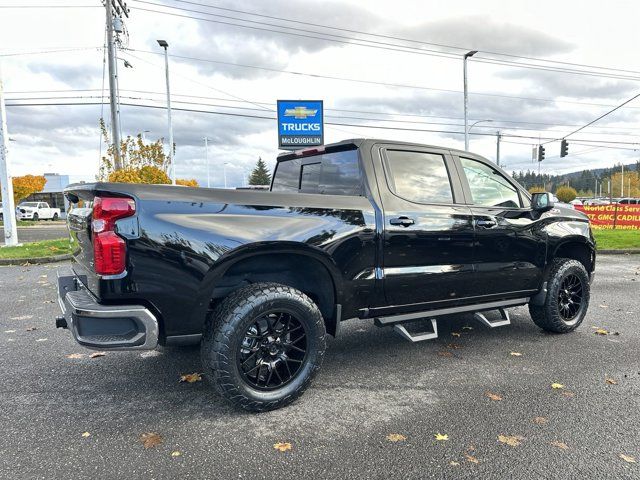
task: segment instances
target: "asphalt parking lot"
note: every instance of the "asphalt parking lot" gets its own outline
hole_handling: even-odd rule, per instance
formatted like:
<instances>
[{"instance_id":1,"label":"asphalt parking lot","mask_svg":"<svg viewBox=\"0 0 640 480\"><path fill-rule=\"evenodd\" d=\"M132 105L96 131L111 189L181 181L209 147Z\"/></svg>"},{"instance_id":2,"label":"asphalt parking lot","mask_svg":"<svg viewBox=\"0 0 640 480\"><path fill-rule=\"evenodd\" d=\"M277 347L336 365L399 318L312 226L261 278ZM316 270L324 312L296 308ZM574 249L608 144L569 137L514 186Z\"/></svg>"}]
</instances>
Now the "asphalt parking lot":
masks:
<instances>
[{"instance_id":1,"label":"asphalt parking lot","mask_svg":"<svg viewBox=\"0 0 640 480\"><path fill-rule=\"evenodd\" d=\"M440 339L412 344L368 321L348 321L337 339L330 339L322 372L304 396L290 407L266 414L251 414L233 409L216 396L205 382L179 383L180 374L200 372L198 349L162 349L152 352L111 352L101 357L67 358L70 354L92 353L75 344L67 331L55 330L55 266L0 267L0 458L0 479L66 478L395 478L640 479L640 255L600 256L589 314L579 330L569 335L545 334L532 323L525 308L512 309L512 325L491 330L464 316L440 322ZM139 439L141 433L158 432L163 442L146 450ZM291 443L291 450L281 452L273 447L277 442ZM597 335L595 327L605 329L610 335ZM448 440L436 440L435 434L447 435Z\"/></svg>"}]
</instances>

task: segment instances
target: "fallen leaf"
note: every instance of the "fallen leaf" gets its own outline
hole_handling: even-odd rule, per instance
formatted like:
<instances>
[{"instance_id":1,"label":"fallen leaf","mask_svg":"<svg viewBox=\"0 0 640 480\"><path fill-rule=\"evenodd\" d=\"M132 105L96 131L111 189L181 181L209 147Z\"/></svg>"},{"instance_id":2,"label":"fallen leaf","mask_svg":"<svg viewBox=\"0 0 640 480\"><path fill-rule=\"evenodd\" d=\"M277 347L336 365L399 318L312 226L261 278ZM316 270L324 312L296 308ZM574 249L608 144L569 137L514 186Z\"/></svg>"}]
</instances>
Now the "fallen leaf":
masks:
<instances>
[{"instance_id":1,"label":"fallen leaf","mask_svg":"<svg viewBox=\"0 0 640 480\"><path fill-rule=\"evenodd\" d=\"M485 394L488 398L494 401L501 401L502 399L503 398L499 395L487 391Z\"/></svg>"},{"instance_id":2,"label":"fallen leaf","mask_svg":"<svg viewBox=\"0 0 640 480\"><path fill-rule=\"evenodd\" d=\"M273 445L274 449L275 449L281 452L285 452L292 449L292 447L291 443L285 442L279 442Z\"/></svg>"},{"instance_id":3,"label":"fallen leaf","mask_svg":"<svg viewBox=\"0 0 640 480\"><path fill-rule=\"evenodd\" d=\"M84 354L78 353L74 353L72 354L66 355L66 358L71 359L79 359L84 357L86 355Z\"/></svg>"},{"instance_id":4,"label":"fallen leaf","mask_svg":"<svg viewBox=\"0 0 640 480\"><path fill-rule=\"evenodd\" d=\"M456 337L460 337L461 335L460 333L456 332L451 332L451 336Z\"/></svg>"},{"instance_id":5,"label":"fallen leaf","mask_svg":"<svg viewBox=\"0 0 640 480\"><path fill-rule=\"evenodd\" d=\"M569 391L564 391L563 390L562 395L568 398L572 398L576 395L573 392Z\"/></svg>"},{"instance_id":6,"label":"fallen leaf","mask_svg":"<svg viewBox=\"0 0 640 480\"><path fill-rule=\"evenodd\" d=\"M402 435L403 434L392 433L388 435L387 435L386 439L389 441L393 442L397 442L406 440L406 436Z\"/></svg>"},{"instance_id":7,"label":"fallen leaf","mask_svg":"<svg viewBox=\"0 0 640 480\"><path fill-rule=\"evenodd\" d=\"M555 441L551 441L553 442L550 442L551 445L563 450L566 450L570 448L563 442Z\"/></svg>"},{"instance_id":8,"label":"fallen leaf","mask_svg":"<svg viewBox=\"0 0 640 480\"><path fill-rule=\"evenodd\" d=\"M33 327L27 327L26 330L28 332L37 330L37 328L32 326Z\"/></svg>"},{"instance_id":9,"label":"fallen leaf","mask_svg":"<svg viewBox=\"0 0 640 480\"><path fill-rule=\"evenodd\" d=\"M161 444L163 440L162 436L157 433L153 432L147 432L149 433L144 433L140 435L139 439L142 443L145 449L151 448Z\"/></svg>"},{"instance_id":10,"label":"fallen leaf","mask_svg":"<svg viewBox=\"0 0 640 480\"><path fill-rule=\"evenodd\" d=\"M88 432L83 432L81 436L87 438L85 437L89 437L91 434Z\"/></svg>"},{"instance_id":11,"label":"fallen leaf","mask_svg":"<svg viewBox=\"0 0 640 480\"><path fill-rule=\"evenodd\" d=\"M197 373L191 373L193 374L188 374L180 375L180 379L179 382L183 382L192 383L197 382L202 380L201 374Z\"/></svg>"},{"instance_id":12,"label":"fallen leaf","mask_svg":"<svg viewBox=\"0 0 640 480\"><path fill-rule=\"evenodd\" d=\"M12 320L27 320L33 318L33 316L31 315L25 315L21 316L18 316L9 318Z\"/></svg>"},{"instance_id":13,"label":"fallen leaf","mask_svg":"<svg viewBox=\"0 0 640 480\"><path fill-rule=\"evenodd\" d=\"M601 335L604 336L609 335L610 332L608 330L601 328L597 328L594 333L597 335Z\"/></svg>"},{"instance_id":14,"label":"fallen leaf","mask_svg":"<svg viewBox=\"0 0 640 480\"><path fill-rule=\"evenodd\" d=\"M510 355L513 356L519 357L522 356L522 353L516 352L510 352Z\"/></svg>"},{"instance_id":15,"label":"fallen leaf","mask_svg":"<svg viewBox=\"0 0 640 480\"><path fill-rule=\"evenodd\" d=\"M462 330L473 330L473 327L469 326L464 326L463 325Z\"/></svg>"},{"instance_id":16,"label":"fallen leaf","mask_svg":"<svg viewBox=\"0 0 640 480\"><path fill-rule=\"evenodd\" d=\"M469 454L465 454L465 456L466 460L472 463L477 464L479 463L479 461L476 457Z\"/></svg>"},{"instance_id":17,"label":"fallen leaf","mask_svg":"<svg viewBox=\"0 0 640 480\"><path fill-rule=\"evenodd\" d=\"M457 344L453 343L451 343L447 345L447 348L455 350L463 348L462 347L462 345Z\"/></svg>"},{"instance_id":18,"label":"fallen leaf","mask_svg":"<svg viewBox=\"0 0 640 480\"><path fill-rule=\"evenodd\" d=\"M518 446L522 443L520 442L525 438L521 436L516 436L498 435L497 439L498 439L499 442L506 444L513 447Z\"/></svg>"},{"instance_id":19,"label":"fallen leaf","mask_svg":"<svg viewBox=\"0 0 640 480\"><path fill-rule=\"evenodd\" d=\"M552 385L551 383L551 388L554 389L563 389L564 387L564 385L559 383L553 383Z\"/></svg>"},{"instance_id":20,"label":"fallen leaf","mask_svg":"<svg viewBox=\"0 0 640 480\"><path fill-rule=\"evenodd\" d=\"M17 332L15 331L17 330L5 330L4 333L8 334L13 333Z\"/></svg>"},{"instance_id":21,"label":"fallen leaf","mask_svg":"<svg viewBox=\"0 0 640 480\"><path fill-rule=\"evenodd\" d=\"M47 275L41 275L40 278L47 278Z\"/></svg>"},{"instance_id":22,"label":"fallen leaf","mask_svg":"<svg viewBox=\"0 0 640 480\"><path fill-rule=\"evenodd\" d=\"M543 425L547 423L548 420L544 417L535 417L533 420L533 422L539 425Z\"/></svg>"},{"instance_id":23,"label":"fallen leaf","mask_svg":"<svg viewBox=\"0 0 640 480\"><path fill-rule=\"evenodd\" d=\"M606 383L612 385L616 385L619 383L614 379L610 378L606 377L608 378L605 378Z\"/></svg>"},{"instance_id":24,"label":"fallen leaf","mask_svg":"<svg viewBox=\"0 0 640 480\"><path fill-rule=\"evenodd\" d=\"M436 354L442 357L451 357L454 355L451 352L447 351L440 351Z\"/></svg>"},{"instance_id":25,"label":"fallen leaf","mask_svg":"<svg viewBox=\"0 0 640 480\"><path fill-rule=\"evenodd\" d=\"M94 352L89 355L89 358L96 358L106 356L106 352Z\"/></svg>"},{"instance_id":26,"label":"fallen leaf","mask_svg":"<svg viewBox=\"0 0 640 480\"><path fill-rule=\"evenodd\" d=\"M449 465L454 466L459 466L460 464L459 462L455 461L451 461L450 460Z\"/></svg>"},{"instance_id":27,"label":"fallen leaf","mask_svg":"<svg viewBox=\"0 0 640 480\"><path fill-rule=\"evenodd\" d=\"M635 457L626 455L624 454L619 454L619 457L628 463L636 463L636 461Z\"/></svg>"},{"instance_id":28,"label":"fallen leaf","mask_svg":"<svg viewBox=\"0 0 640 480\"><path fill-rule=\"evenodd\" d=\"M43 342L49 340L46 338L40 338L35 340L37 341L35 342Z\"/></svg>"},{"instance_id":29,"label":"fallen leaf","mask_svg":"<svg viewBox=\"0 0 640 480\"><path fill-rule=\"evenodd\" d=\"M448 441L449 439L448 434L444 434L436 433L434 436L436 441Z\"/></svg>"},{"instance_id":30,"label":"fallen leaf","mask_svg":"<svg viewBox=\"0 0 640 480\"><path fill-rule=\"evenodd\" d=\"M177 457L182 455L183 454L179 451L173 451L171 454L172 457Z\"/></svg>"}]
</instances>

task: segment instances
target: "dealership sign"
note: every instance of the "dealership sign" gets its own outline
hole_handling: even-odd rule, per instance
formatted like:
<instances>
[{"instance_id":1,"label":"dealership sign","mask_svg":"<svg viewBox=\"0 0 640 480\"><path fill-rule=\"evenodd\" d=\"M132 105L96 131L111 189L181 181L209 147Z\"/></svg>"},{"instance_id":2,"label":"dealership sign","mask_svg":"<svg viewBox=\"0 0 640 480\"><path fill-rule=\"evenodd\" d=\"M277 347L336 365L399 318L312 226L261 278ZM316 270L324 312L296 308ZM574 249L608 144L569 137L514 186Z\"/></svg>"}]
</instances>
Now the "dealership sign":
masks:
<instances>
[{"instance_id":1,"label":"dealership sign","mask_svg":"<svg viewBox=\"0 0 640 480\"><path fill-rule=\"evenodd\" d=\"M583 212L588 215L591 225L595 229L611 229L640 230L640 205L635 205L617 204L614 203L606 205L576 205L576 209Z\"/></svg>"},{"instance_id":2,"label":"dealership sign","mask_svg":"<svg viewBox=\"0 0 640 480\"><path fill-rule=\"evenodd\" d=\"M323 108L323 101L303 101L277 100L277 107L278 133L278 140L279 148L287 150L294 150L307 147L323 145L324 141Z\"/></svg>"}]
</instances>

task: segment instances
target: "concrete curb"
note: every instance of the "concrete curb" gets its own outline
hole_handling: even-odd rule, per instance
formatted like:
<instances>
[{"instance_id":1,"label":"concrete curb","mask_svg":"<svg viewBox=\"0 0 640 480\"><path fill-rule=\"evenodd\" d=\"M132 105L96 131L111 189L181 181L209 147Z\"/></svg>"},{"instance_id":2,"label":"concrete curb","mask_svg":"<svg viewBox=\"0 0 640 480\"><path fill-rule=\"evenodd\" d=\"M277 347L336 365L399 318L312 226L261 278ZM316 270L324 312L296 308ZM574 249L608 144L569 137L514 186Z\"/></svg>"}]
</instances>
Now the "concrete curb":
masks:
<instances>
[{"instance_id":1,"label":"concrete curb","mask_svg":"<svg viewBox=\"0 0 640 480\"><path fill-rule=\"evenodd\" d=\"M32 264L39 264L59 262L72 259L72 254L64 254L62 255L57 255L49 257L27 258L5 259L0 259L0 266L23 265L27 263Z\"/></svg>"},{"instance_id":2,"label":"concrete curb","mask_svg":"<svg viewBox=\"0 0 640 480\"><path fill-rule=\"evenodd\" d=\"M597 254L612 255L633 254L640 254L640 249L630 249L610 250L605 249L603 250L597 250L596 252Z\"/></svg>"}]
</instances>

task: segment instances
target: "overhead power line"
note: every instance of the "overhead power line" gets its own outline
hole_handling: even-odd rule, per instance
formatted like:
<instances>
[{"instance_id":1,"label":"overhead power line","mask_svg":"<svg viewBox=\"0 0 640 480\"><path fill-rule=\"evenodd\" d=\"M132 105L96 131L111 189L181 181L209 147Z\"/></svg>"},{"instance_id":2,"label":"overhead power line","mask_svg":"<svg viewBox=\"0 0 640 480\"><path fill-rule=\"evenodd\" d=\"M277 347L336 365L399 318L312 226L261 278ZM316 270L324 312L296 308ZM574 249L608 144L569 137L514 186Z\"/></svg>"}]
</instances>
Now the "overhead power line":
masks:
<instances>
[{"instance_id":1,"label":"overhead power line","mask_svg":"<svg viewBox=\"0 0 640 480\"><path fill-rule=\"evenodd\" d=\"M237 67L262 70L293 75L356 83L397 88L402 88L441 92L446 93L463 94L461 90L437 88L417 85L394 83L328 75L316 73L294 71L254 65L236 63L203 58L172 54L171 58L211 63ZM528 97L515 95L508 95L486 92L470 92L470 94L477 96L483 96L521 100L555 103L561 103L603 107L610 107L615 105L586 102L545 98ZM161 53L145 50L128 48L125 52L133 52L157 55L162 55ZM640 107L629 107L632 108L640 108Z\"/></svg>"},{"instance_id":2,"label":"overhead power line","mask_svg":"<svg viewBox=\"0 0 640 480\"><path fill-rule=\"evenodd\" d=\"M431 133L439 133L457 135L464 135L463 131L413 128L350 123L325 122L326 125L386 130L424 132ZM252 115L239 113L215 111L211 110L201 110L190 108L182 108L178 107L173 110L197 113L203 113L244 118L250 118L274 121L278 119L274 116ZM103 102L62 102L60 103L14 104L10 103L6 105L9 107L70 106L84 106L99 105ZM633 142L610 140L579 139L575 142L585 142L590 145L595 144L640 145L640 142ZM545 137L503 133L502 137L542 140L555 140L551 137ZM124 106L159 109L165 109L165 106L148 105L137 103L127 103L120 103ZM491 137L495 137L495 133L473 132L469 135Z\"/></svg>"},{"instance_id":3,"label":"overhead power line","mask_svg":"<svg viewBox=\"0 0 640 480\"><path fill-rule=\"evenodd\" d=\"M373 33L327 25L303 21L282 17L263 14L203 3L185 0L174 0L175 2L180 3L204 7L212 9L237 13L263 18L299 24L364 35L378 38L382 38L438 47L459 50L463 52L475 49L468 46L458 46L407 38L396 36ZM640 71L628 70L616 68L585 64L526 56L486 50L480 50L480 52L492 55L499 56L524 59L533 61L598 69L628 73L640 74ZM141 0L132 0L135 1L143 1Z\"/></svg>"},{"instance_id":4,"label":"overhead power line","mask_svg":"<svg viewBox=\"0 0 640 480\"><path fill-rule=\"evenodd\" d=\"M180 7L161 4L144 0L132 0L138 3L163 8L204 15L225 19L217 20L186 15L171 11L157 10L136 6L139 10L168 15L256 30L316 39L327 41L402 52L460 60L460 54L387 42L377 41L288 26L223 15ZM515 66L570 74L596 76L601 77L640 81L640 76L633 76L564 68L560 69L555 67L536 65L506 60L488 59L479 57L473 61L484 63L491 63L506 66ZM266 27L283 28L291 31L276 30ZM326 26L321 26L322 28L337 29ZM233 23L233 21L240 22L245 23ZM450 46L447 48L460 48Z\"/></svg>"}]
</instances>

